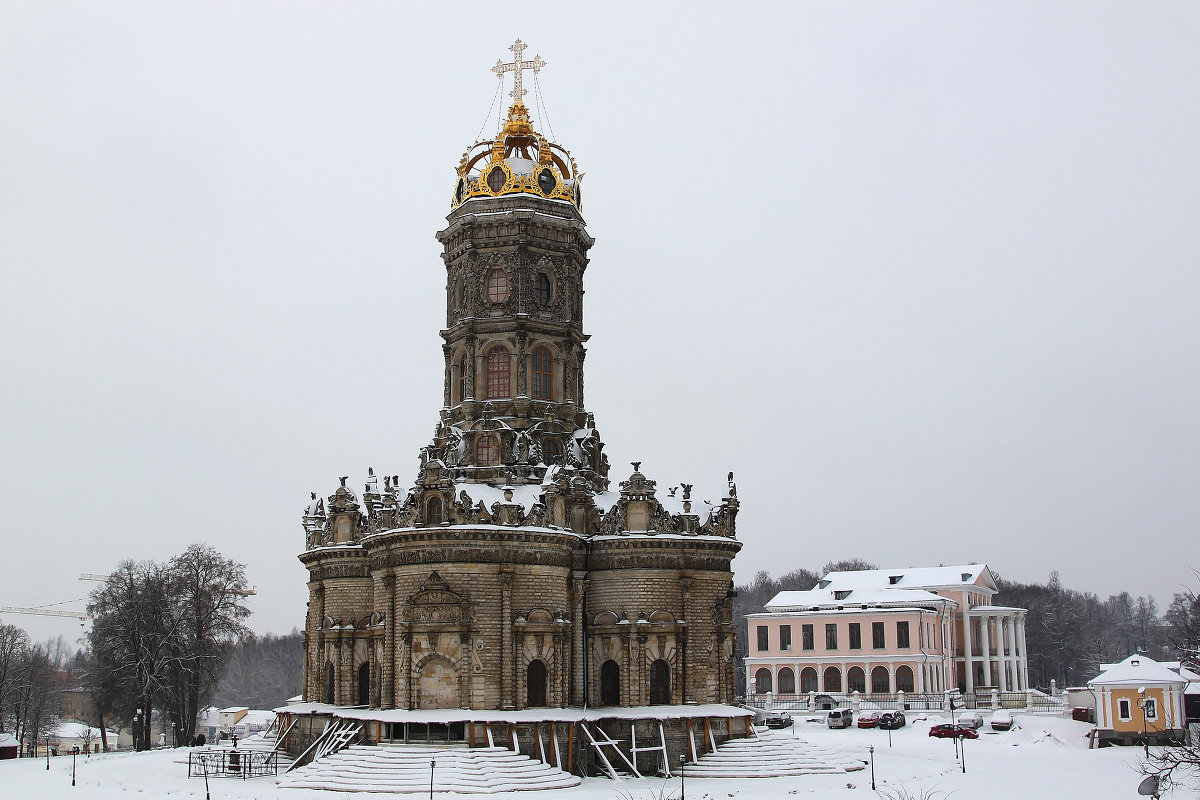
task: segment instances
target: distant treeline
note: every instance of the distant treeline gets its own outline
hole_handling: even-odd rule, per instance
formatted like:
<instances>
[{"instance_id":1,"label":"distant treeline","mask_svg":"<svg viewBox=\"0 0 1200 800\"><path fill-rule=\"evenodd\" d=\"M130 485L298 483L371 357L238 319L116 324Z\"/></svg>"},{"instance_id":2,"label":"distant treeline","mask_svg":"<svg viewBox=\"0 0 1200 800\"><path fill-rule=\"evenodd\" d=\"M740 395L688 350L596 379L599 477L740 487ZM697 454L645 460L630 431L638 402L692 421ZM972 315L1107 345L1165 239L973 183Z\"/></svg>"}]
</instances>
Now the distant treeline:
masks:
<instances>
[{"instance_id":1,"label":"distant treeline","mask_svg":"<svg viewBox=\"0 0 1200 800\"><path fill-rule=\"evenodd\" d=\"M288 634L250 634L232 647L225 661L222 676L212 698L212 704L219 707L240 706L269 710L284 705L288 699L301 693L302 672L304 655L302 634L297 629Z\"/></svg>"},{"instance_id":2,"label":"distant treeline","mask_svg":"<svg viewBox=\"0 0 1200 800\"><path fill-rule=\"evenodd\" d=\"M1026 639L1030 685L1047 691L1053 679L1059 688L1080 685L1098 674L1100 664L1116 662L1139 650L1158 660L1177 660L1184 651L1196 655L1200 608L1194 591L1176 594L1165 615L1161 614L1153 597L1133 597L1126 591L1101 600L1097 595L1063 587L1056 572L1052 572L1045 583L1022 583L1006 580L993 570L999 590L992 603L1028 609ZM734 606L739 672L738 693L744 692L745 678L741 657L748 656L746 614L765 612L765 605L780 591L812 589L825 573L833 571L873 569L877 566L858 559L827 563L819 573L800 568L775 579L765 572L758 572L751 583L736 587L738 595Z\"/></svg>"}]
</instances>

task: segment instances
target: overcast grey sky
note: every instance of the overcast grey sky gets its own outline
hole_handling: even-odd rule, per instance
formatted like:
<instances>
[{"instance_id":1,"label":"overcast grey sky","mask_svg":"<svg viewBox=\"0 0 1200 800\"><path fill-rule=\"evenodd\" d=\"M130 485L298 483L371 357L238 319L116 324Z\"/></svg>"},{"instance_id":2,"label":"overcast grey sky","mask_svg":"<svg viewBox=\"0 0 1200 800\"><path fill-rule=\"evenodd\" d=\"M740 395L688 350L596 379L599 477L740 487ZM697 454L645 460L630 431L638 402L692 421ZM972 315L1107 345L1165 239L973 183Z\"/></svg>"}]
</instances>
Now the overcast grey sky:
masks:
<instances>
[{"instance_id":1,"label":"overcast grey sky","mask_svg":"<svg viewBox=\"0 0 1200 800\"><path fill-rule=\"evenodd\" d=\"M300 513L311 489L327 496L345 474L358 489L369 465L410 482L440 409L445 275L434 234L444 224L458 157L484 124L496 85L489 69L518 35L550 64L539 77L554 132L586 171L584 213L596 242L587 278L588 398L620 481L635 458L662 487L686 480L715 500L732 468L742 502L737 580L853 556L898 566L985 560L1006 578L1043 581L1056 568L1066 585L1099 593L1154 593L1164 604L1200 567L1200 332L1198 308L1200 4L1152 2L651 4L51 3L0 3L0 252L5 304L0 320L0 483L6 494L0 605L37 605L85 596L78 572L109 572L121 558L167 558L200 540L247 564L258 631L302 625L306 596ZM38 635L79 630L74 623L6 616Z\"/></svg>"}]
</instances>

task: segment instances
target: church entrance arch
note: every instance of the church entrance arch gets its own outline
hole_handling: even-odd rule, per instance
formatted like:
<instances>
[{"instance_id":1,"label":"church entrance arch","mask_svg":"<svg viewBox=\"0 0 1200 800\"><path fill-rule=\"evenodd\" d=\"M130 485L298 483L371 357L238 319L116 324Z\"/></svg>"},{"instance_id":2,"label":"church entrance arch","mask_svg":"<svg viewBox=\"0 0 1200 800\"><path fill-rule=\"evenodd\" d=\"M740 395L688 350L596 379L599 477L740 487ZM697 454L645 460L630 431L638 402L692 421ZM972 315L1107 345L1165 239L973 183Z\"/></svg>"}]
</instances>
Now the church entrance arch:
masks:
<instances>
[{"instance_id":1,"label":"church entrance arch","mask_svg":"<svg viewBox=\"0 0 1200 800\"><path fill-rule=\"evenodd\" d=\"M617 662L610 659L603 663L600 671L601 693L601 706L615 706L620 705L620 668Z\"/></svg>"},{"instance_id":2,"label":"church entrance arch","mask_svg":"<svg viewBox=\"0 0 1200 800\"><path fill-rule=\"evenodd\" d=\"M416 707L422 709L458 708L460 704L459 699L458 672L454 664L444 657L436 654L428 657L422 661L418 669Z\"/></svg>"},{"instance_id":3,"label":"church entrance arch","mask_svg":"<svg viewBox=\"0 0 1200 800\"><path fill-rule=\"evenodd\" d=\"M533 659L527 667L527 707L547 707L547 672L545 663L539 659Z\"/></svg>"},{"instance_id":4,"label":"church entrance arch","mask_svg":"<svg viewBox=\"0 0 1200 800\"><path fill-rule=\"evenodd\" d=\"M358 671L357 700L357 705L366 706L370 706L370 675L371 671L369 662L363 662Z\"/></svg>"},{"instance_id":5,"label":"church entrance arch","mask_svg":"<svg viewBox=\"0 0 1200 800\"><path fill-rule=\"evenodd\" d=\"M657 659L651 664L650 673L650 705L665 705L671 703L670 666L668 662L662 659Z\"/></svg>"}]
</instances>

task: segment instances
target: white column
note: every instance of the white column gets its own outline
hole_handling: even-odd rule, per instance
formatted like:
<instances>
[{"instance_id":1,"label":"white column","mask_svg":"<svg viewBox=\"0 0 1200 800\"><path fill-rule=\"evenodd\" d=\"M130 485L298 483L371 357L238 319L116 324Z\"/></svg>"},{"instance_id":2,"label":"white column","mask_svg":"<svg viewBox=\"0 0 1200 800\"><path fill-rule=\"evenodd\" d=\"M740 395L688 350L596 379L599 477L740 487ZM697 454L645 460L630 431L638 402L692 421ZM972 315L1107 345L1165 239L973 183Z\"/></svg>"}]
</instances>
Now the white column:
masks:
<instances>
[{"instance_id":1,"label":"white column","mask_svg":"<svg viewBox=\"0 0 1200 800\"><path fill-rule=\"evenodd\" d=\"M994 685L992 680L991 671L991 639L990 630L991 616L986 614L980 617L981 627L981 647L983 658L983 665L984 669L983 673L984 685L989 686Z\"/></svg>"},{"instance_id":2,"label":"white column","mask_svg":"<svg viewBox=\"0 0 1200 800\"><path fill-rule=\"evenodd\" d=\"M1027 661L1025 631L1025 618L1023 614L1018 613L1017 618L1017 626L1015 636L1015 641L1019 650L1019 654L1017 662L1018 680L1018 688L1024 690L1028 690Z\"/></svg>"},{"instance_id":3,"label":"white column","mask_svg":"<svg viewBox=\"0 0 1200 800\"><path fill-rule=\"evenodd\" d=\"M969 610L964 610L963 615L963 647L965 666L965 691L969 693L974 689L971 620Z\"/></svg>"}]
</instances>

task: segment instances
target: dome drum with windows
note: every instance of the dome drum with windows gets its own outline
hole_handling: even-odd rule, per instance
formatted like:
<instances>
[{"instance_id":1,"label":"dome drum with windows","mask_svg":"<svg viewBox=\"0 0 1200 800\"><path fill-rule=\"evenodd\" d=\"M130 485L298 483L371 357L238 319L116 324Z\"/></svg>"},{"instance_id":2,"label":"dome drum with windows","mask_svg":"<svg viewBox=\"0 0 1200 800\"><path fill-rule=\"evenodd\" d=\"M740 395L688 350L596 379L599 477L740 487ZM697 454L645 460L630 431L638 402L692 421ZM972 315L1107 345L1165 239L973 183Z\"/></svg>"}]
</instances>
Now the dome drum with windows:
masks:
<instances>
[{"instance_id":1,"label":"dome drum with windows","mask_svg":"<svg viewBox=\"0 0 1200 800\"><path fill-rule=\"evenodd\" d=\"M477 142L463 154L457 171L458 175L452 201L452 209L473 198L520 194L530 194L571 203L581 209L579 185L581 176L569 151L552 142L534 129L526 105L518 98L510 108L507 120L495 139Z\"/></svg>"}]
</instances>

